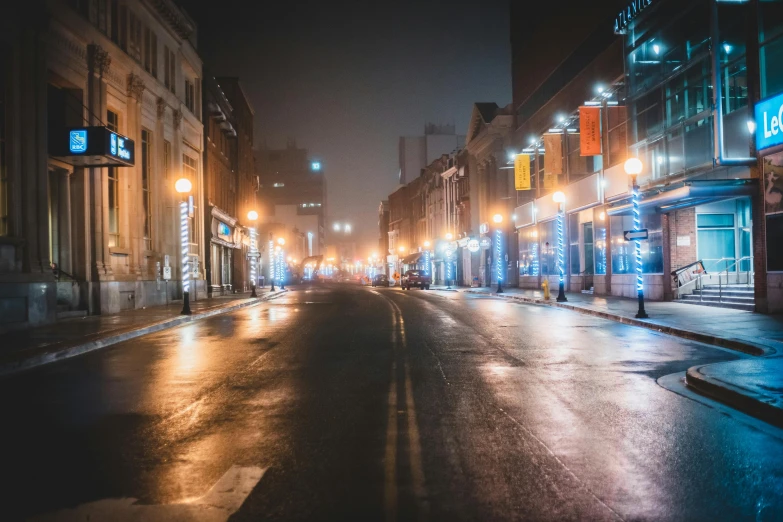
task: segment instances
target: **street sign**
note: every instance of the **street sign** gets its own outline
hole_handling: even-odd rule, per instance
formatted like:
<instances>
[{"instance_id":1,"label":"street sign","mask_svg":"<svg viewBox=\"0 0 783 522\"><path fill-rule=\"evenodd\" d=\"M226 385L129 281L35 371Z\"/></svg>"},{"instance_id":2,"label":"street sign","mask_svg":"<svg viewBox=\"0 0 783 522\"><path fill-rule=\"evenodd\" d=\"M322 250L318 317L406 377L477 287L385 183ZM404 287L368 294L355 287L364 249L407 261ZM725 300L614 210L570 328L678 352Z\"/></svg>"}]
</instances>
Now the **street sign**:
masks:
<instances>
[{"instance_id":1,"label":"street sign","mask_svg":"<svg viewBox=\"0 0 783 522\"><path fill-rule=\"evenodd\" d=\"M641 229L637 230L624 231L624 237L626 241L643 240L648 240L648 229Z\"/></svg>"},{"instance_id":2,"label":"street sign","mask_svg":"<svg viewBox=\"0 0 783 522\"><path fill-rule=\"evenodd\" d=\"M248 258L256 258L261 257L261 254L258 252L248 252L247 255Z\"/></svg>"}]
</instances>

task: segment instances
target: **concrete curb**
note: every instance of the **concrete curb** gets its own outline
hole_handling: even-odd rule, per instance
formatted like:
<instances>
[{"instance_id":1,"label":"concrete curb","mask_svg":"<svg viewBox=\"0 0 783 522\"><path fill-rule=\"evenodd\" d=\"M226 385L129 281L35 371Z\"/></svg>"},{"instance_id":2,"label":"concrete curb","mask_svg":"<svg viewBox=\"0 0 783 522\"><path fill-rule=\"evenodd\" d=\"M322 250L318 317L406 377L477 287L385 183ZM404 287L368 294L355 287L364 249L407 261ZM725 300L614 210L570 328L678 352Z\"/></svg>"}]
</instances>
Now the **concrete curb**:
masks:
<instances>
[{"instance_id":1,"label":"concrete curb","mask_svg":"<svg viewBox=\"0 0 783 522\"><path fill-rule=\"evenodd\" d=\"M274 293L267 294L262 297L233 301L227 306L218 306L204 310L203 312L177 316L166 319L137 328L111 333L104 337L79 344L73 344L61 347L53 346L45 347L26 357L24 353L20 353L20 358L16 360L0 363L0 377L11 375L19 372L93 351L148 334L172 328L187 323L253 306L269 300L287 292L287 290L279 290Z\"/></svg>"},{"instance_id":2,"label":"concrete curb","mask_svg":"<svg viewBox=\"0 0 783 522\"><path fill-rule=\"evenodd\" d=\"M690 367L686 373L686 384L698 392L714 399L742 412L757 418L778 427L783 428L783 409L768 403L774 400L773 398L732 385L703 374L701 370L709 365ZM716 365L725 363L712 363Z\"/></svg>"},{"instance_id":3,"label":"concrete curb","mask_svg":"<svg viewBox=\"0 0 783 522\"><path fill-rule=\"evenodd\" d=\"M466 290L465 293L490 296L513 300L536 305L562 308L584 314L602 318L629 325L636 326L690 340L734 350L756 356L770 355L776 352L772 349L767 349L735 339L729 339L679 328L622 316L610 313L577 306L566 303L561 303L515 295L509 295L470 290Z\"/></svg>"}]
</instances>

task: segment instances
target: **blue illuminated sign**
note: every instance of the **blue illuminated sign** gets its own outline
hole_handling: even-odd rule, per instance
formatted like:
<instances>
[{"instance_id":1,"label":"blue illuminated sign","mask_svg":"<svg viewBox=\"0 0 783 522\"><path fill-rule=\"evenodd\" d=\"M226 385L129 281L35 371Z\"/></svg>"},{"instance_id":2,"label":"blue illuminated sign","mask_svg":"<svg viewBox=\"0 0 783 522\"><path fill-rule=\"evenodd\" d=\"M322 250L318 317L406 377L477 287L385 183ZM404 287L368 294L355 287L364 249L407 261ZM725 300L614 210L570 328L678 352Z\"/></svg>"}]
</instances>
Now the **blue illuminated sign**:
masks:
<instances>
[{"instance_id":1,"label":"blue illuminated sign","mask_svg":"<svg viewBox=\"0 0 783 522\"><path fill-rule=\"evenodd\" d=\"M783 94L781 94L758 102L755 107L756 137L756 149L760 150L783 144Z\"/></svg>"},{"instance_id":2,"label":"blue illuminated sign","mask_svg":"<svg viewBox=\"0 0 783 522\"><path fill-rule=\"evenodd\" d=\"M131 161L132 152L126 145L127 139L112 132L110 135L110 154L123 160Z\"/></svg>"},{"instance_id":3,"label":"blue illuminated sign","mask_svg":"<svg viewBox=\"0 0 783 522\"><path fill-rule=\"evenodd\" d=\"M81 154L87 151L88 138L86 129L82 129L78 130L71 130L70 133L69 148L70 152L77 154Z\"/></svg>"}]
</instances>

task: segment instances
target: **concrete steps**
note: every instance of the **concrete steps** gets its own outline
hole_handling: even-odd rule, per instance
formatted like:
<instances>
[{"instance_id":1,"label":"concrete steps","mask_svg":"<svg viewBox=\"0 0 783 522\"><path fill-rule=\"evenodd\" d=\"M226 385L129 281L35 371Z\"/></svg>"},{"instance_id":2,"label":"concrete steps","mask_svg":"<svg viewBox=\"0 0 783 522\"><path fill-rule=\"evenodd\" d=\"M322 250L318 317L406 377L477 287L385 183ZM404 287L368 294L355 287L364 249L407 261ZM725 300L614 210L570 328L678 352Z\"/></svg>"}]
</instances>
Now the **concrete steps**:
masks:
<instances>
[{"instance_id":1,"label":"concrete steps","mask_svg":"<svg viewBox=\"0 0 783 522\"><path fill-rule=\"evenodd\" d=\"M691 294L685 295L681 297L680 301L684 303L716 307L753 311L755 308L754 289L745 285L725 285L721 287L714 285L709 285L701 289L697 289Z\"/></svg>"}]
</instances>

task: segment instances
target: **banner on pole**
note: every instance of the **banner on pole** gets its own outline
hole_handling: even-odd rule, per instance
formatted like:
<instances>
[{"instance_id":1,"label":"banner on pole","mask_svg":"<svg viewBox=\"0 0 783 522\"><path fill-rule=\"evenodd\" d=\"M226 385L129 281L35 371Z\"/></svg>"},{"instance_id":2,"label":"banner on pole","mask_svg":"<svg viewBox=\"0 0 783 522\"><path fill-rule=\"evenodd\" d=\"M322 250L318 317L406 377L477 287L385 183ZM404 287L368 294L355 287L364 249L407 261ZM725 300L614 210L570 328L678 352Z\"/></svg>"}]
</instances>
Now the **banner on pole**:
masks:
<instances>
[{"instance_id":1,"label":"banner on pole","mask_svg":"<svg viewBox=\"0 0 783 522\"><path fill-rule=\"evenodd\" d=\"M601 128L600 124L601 114L601 107L582 106L579 108L580 126L580 156L591 156L600 155L602 150L601 145Z\"/></svg>"},{"instance_id":2,"label":"banner on pole","mask_svg":"<svg viewBox=\"0 0 783 522\"><path fill-rule=\"evenodd\" d=\"M530 155L526 154L517 154L514 161L515 183L515 189L518 191L527 190L531 189Z\"/></svg>"}]
</instances>

